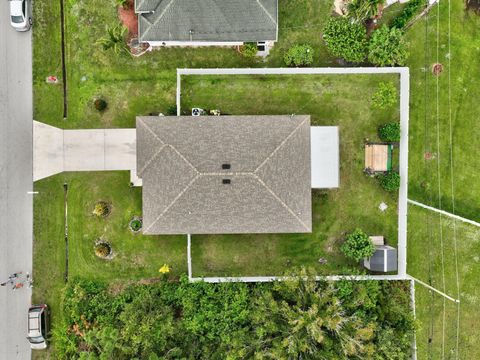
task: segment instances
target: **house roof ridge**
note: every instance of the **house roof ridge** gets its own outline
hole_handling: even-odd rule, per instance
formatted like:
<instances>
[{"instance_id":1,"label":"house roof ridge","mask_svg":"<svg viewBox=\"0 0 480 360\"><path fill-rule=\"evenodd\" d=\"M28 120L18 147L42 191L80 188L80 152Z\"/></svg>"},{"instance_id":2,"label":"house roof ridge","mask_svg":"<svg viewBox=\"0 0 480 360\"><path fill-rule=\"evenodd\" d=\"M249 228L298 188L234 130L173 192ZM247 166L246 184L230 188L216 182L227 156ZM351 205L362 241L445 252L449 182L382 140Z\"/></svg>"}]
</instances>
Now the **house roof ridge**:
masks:
<instances>
[{"instance_id":1,"label":"house roof ridge","mask_svg":"<svg viewBox=\"0 0 480 360\"><path fill-rule=\"evenodd\" d=\"M278 26L277 22L274 18L263 5L260 0L256 0L256 2L258 5L265 13L276 27Z\"/></svg>"},{"instance_id":2,"label":"house roof ridge","mask_svg":"<svg viewBox=\"0 0 480 360\"><path fill-rule=\"evenodd\" d=\"M197 173L186 186L182 190L172 201L158 216L145 230L146 233L148 233L149 229L153 227L168 211L177 201L179 199L180 199L196 180L199 178L200 175L197 171Z\"/></svg>"},{"instance_id":3,"label":"house roof ridge","mask_svg":"<svg viewBox=\"0 0 480 360\"><path fill-rule=\"evenodd\" d=\"M311 230L311 228L305 224L291 208L263 181L258 175L254 174L253 175L262 186L282 205L309 233Z\"/></svg>"},{"instance_id":4,"label":"house roof ridge","mask_svg":"<svg viewBox=\"0 0 480 360\"><path fill-rule=\"evenodd\" d=\"M307 115L306 118L302 121L294 128L290 134L286 136L284 140L269 154L265 159L253 172L255 174L274 156L288 141L304 124L304 123L310 119ZM290 115L292 117L296 115Z\"/></svg>"}]
</instances>

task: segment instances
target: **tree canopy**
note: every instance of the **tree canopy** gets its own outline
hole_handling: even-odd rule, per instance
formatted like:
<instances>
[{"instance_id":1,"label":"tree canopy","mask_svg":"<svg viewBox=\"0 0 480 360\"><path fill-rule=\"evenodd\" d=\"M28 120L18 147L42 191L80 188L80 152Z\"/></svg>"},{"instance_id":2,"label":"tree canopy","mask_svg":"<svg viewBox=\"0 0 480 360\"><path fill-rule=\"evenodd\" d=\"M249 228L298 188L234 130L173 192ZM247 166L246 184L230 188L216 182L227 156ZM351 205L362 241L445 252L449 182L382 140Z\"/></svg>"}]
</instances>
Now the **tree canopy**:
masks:
<instances>
[{"instance_id":1,"label":"tree canopy","mask_svg":"<svg viewBox=\"0 0 480 360\"><path fill-rule=\"evenodd\" d=\"M81 359L157 359L198 358L221 359L252 358L316 359L321 358L362 358L383 359L388 358L409 359L414 325L409 305L408 284L403 282L348 281L344 280L335 283L317 282L305 272L286 281L262 284L227 283L221 284L189 283L185 277L178 282L161 281L151 285L132 285L121 291L113 293L106 284L95 281L75 279L66 286L62 299L63 315L62 324L54 329L55 351L58 358Z\"/></svg>"}]
</instances>

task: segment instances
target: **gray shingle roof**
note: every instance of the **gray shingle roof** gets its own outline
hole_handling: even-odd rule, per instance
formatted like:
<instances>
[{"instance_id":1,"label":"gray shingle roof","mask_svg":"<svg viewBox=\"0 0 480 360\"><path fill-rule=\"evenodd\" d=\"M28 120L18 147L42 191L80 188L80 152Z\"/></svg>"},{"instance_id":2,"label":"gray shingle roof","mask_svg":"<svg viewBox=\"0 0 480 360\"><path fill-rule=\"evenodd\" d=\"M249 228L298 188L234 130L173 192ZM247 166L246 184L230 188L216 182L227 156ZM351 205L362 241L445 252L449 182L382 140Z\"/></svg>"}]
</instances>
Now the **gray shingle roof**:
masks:
<instances>
[{"instance_id":1,"label":"gray shingle roof","mask_svg":"<svg viewBox=\"0 0 480 360\"><path fill-rule=\"evenodd\" d=\"M310 116L294 116L147 117L137 117L137 172L143 183L143 210L144 234L174 234L255 233L278 233L311 232ZM231 169L222 169L222 164L230 164ZM223 184L222 179L230 179L231 184Z\"/></svg>"},{"instance_id":2,"label":"gray shingle roof","mask_svg":"<svg viewBox=\"0 0 480 360\"><path fill-rule=\"evenodd\" d=\"M277 0L136 0L135 8L139 15L139 35L140 41L194 41L201 42L210 41L214 42L235 41L249 42L275 40L277 36Z\"/></svg>"}]
</instances>

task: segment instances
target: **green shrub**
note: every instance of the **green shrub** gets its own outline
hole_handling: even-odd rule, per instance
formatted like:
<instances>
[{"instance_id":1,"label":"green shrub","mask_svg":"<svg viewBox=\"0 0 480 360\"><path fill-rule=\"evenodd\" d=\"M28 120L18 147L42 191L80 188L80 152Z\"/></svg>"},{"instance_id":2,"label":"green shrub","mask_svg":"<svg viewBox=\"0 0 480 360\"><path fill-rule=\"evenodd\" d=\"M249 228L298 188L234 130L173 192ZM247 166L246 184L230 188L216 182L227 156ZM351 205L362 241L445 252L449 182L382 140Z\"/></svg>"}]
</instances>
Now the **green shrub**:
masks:
<instances>
[{"instance_id":1,"label":"green shrub","mask_svg":"<svg viewBox=\"0 0 480 360\"><path fill-rule=\"evenodd\" d=\"M111 248L109 244L102 242L95 245L95 254L99 257L103 258L108 256L111 252Z\"/></svg>"},{"instance_id":2,"label":"green shrub","mask_svg":"<svg viewBox=\"0 0 480 360\"><path fill-rule=\"evenodd\" d=\"M142 220L140 219L134 218L136 219L131 220L129 226L130 224L130 229L135 232L138 232L142 227Z\"/></svg>"},{"instance_id":3,"label":"green shrub","mask_svg":"<svg viewBox=\"0 0 480 360\"><path fill-rule=\"evenodd\" d=\"M400 125L397 121L392 123L388 123L381 126L380 126L378 130L379 136L382 141L389 142L399 142L400 140Z\"/></svg>"},{"instance_id":4,"label":"green shrub","mask_svg":"<svg viewBox=\"0 0 480 360\"><path fill-rule=\"evenodd\" d=\"M397 172L391 171L390 172L378 176L380 184L384 190L388 191L389 192L393 192L397 191L400 187L400 176Z\"/></svg>"},{"instance_id":5,"label":"green shrub","mask_svg":"<svg viewBox=\"0 0 480 360\"><path fill-rule=\"evenodd\" d=\"M96 203L93 211L93 214L98 217L104 217L108 216L110 212L110 208L109 204L103 201L100 201Z\"/></svg>"},{"instance_id":6,"label":"green shrub","mask_svg":"<svg viewBox=\"0 0 480 360\"><path fill-rule=\"evenodd\" d=\"M403 66L408 58L407 45L404 39L404 32L396 28L389 28L384 25L382 27L374 31L372 36L368 45L368 59L372 64L380 66L393 66L398 65Z\"/></svg>"},{"instance_id":7,"label":"green shrub","mask_svg":"<svg viewBox=\"0 0 480 360\"><path fill-rule=\"evenodd\" d=\"M287 66L307 66L313 63L313 57L314 51L312 47L307 44L298 44L293 46L285 53L284 57L284 61Z\"/></svg>"},{"instance_id":8,"label":"green shrub","mask_svg":"<svg viewBox=\"0 0 480 360\"><path fill-rule=\"evenodd\" d=\"M426 0L410 0L399 15L394 19L391 26L399 29L403 29L414 17L422 9L426 6Z\"/></svg>"},{"instance_id":9,"label":"green shrub","mask_svg":"<svg viewBox=\"0 0 480 360\"><path fill-rule=\"evenodd\" d=\"M95 99L94 102L94 106L96 110L101 112L105 110L107 107L107 102L105 100L101 99Z\"/></svg>"},{"instance_id":10,"label":"green shrub","mask_svg":"<svg viewBox=\"0 0 480 360\"><path fill-rule=\"evenodd\" d=\"M380 109L385 109L394 106L397 102L398 95L397 90L395 86L392 82L381 82L377 90L372 97L372 107Z\"/></svg>"},{"instance_id":11,"label":"green shrub","mask_svg":"<svg viewBox=\"0 0 480 360\"><path fill-rule=\"evenodd\" d=\"M101 46L105 51L109 50L113 50L115 54L119 55L120 54L125 54L129 53L129 49L125 41L125 36L127 32L127 28L120 24L116 26L106 26L105 30L107 35L97 40L97 44Z\"/></svg>"},{"instance_id":12,"label":"green shrub","mask_svg":"<svg viewBox=\"0 0 480 360\"><path fill-rule=\"evenodd\" d=\"M375 251L375 247L369 237L366 233L359 229L355 229L351 234L347 235L346 239L343 245L341 246L341 250L346 257L358 262L359 261L365 258L367 258L373 255Z\"/></svg>"},{"instance_id":13,"label":"green shrub","mask_svg":"<svg viewBox=\"0 0 480 360\"><path fill-rule=\"evenodd\" d=\"M192 283L183 275L179 281L160 281L149 284L136 283L116 292L105 283L72 278L66 285L62 299L62 316L53 328L55 358L68 359L86 358L131 359L156 359L160 358L177 359L243 359L247 358L308 359L320 352L325 359L373 358L372 354L379 354L376 359L407 359L411 349L414 325L410 302L409 283L400 281L353 281L346 279L334 284L316 280L304 270L286 281L258 284L233 283L211 284L202 282ZM379 339L386 329L389 335Z\"/></svg>"},{"instance_id":14,"label":"green shrub","mask_svg":"<svg viewBox=\"0 0 480 360\"><path fill-rule=\"evenodd\" d=\"M131 3L130 0L115 0L116 4L119 6L124 7L122 8L126 9L130 8Z\"/></svg>"},{"instance_id":15,"label":"green shrub","mask_svg":"<svg viewBox=\"0 0 480 360\"><path fill-rule=\"evenodd\" d=\"M358 23L352 23L349 19L342 17L331 17L323 30L323 38L326 44L328 50L333 56L342 58L346 61L356 63L363 62L367 54L367 39L365 26Z\"/></svg>"},{"instance_id":16,"label":"green shrub","mask_svg":"<svg viewBox=\"0 0 480 360\"><path fill-rule=\"evenodd\" d=\"M240 51L240 52L244 57L249 58L254 58L256 55L258 51L256 43L250 42L248 42L241 46Z\"/></svg>"}]
</instances>

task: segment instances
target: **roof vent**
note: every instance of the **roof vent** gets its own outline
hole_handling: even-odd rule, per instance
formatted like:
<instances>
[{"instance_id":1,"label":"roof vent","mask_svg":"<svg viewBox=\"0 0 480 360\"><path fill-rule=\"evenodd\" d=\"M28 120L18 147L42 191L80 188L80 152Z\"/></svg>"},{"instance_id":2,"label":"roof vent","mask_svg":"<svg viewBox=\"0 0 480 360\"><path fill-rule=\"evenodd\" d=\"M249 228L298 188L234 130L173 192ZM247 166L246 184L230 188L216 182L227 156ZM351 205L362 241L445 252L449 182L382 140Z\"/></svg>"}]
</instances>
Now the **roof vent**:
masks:
<instances>
[{"instance_id":1,"label":"roof vent","mask_svg":"<svg viewBox=\"0 0 480 360\"><path fill-rule=\"evenodd\" d=\"M222 181L223 184L231 184L231 179L226 179L225 177Z\"/></svg>"},{"instance_id":2,"label":"roof vent","mask_svg":"<svg viewBox=\"0 0 480 360\"><path fill-rule=\"evenodd\" d=\"M231 165L227 163L223 163L225 164L222 164L222 168L223 170L227 170L231 168Z\"/></svg>"}]
</instances>

